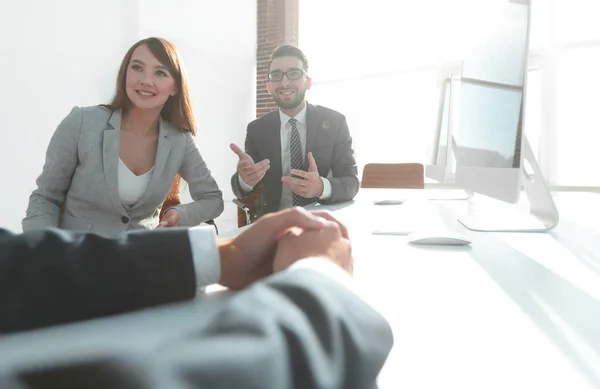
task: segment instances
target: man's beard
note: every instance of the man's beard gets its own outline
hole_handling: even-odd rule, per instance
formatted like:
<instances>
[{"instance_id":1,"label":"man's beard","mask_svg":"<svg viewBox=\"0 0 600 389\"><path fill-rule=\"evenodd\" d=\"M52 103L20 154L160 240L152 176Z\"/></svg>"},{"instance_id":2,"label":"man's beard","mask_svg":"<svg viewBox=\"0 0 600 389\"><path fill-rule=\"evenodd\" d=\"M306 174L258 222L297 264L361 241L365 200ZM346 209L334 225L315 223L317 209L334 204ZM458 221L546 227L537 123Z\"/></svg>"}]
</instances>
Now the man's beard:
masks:
<instances>
[{"instance_id":1,"label":"man's beard","mask_svg":"<svg viewBox=\"0 0 600 389\"><path fill-rule=\"evenodd\" d=\"M296 98L291 101L287 102L281 100L277 92L273 93L272 96L274 100L279 107L283 109L293 109L299 107L302 103L304 101L306 90L301 91L303 92L296 91Z\"/></svg>"}]
</instances>

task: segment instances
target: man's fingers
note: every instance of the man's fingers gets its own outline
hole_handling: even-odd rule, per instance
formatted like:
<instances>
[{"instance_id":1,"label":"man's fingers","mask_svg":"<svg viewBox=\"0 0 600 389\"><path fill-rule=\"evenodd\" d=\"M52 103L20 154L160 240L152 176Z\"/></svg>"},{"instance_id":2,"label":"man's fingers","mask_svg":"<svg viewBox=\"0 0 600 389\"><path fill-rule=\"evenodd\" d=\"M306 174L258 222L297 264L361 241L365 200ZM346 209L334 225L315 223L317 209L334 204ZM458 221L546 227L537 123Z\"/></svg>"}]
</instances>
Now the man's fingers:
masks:
<instances>
[{"instance_id":1,"label":"man's fingers","mask_svg":"<svg viewBox=\"0 0 600 389\"><path fill-rule=\"evenodd\" d=\"M308 188L308 187L310 183L308 180L306 180L298 178L290 178L290 181L294 187L299 189L304 188Z\"/></svg>"},{"instance_id":2,"label":"man's fingers","mask_svg":"<svg viewBox=\"0 0 600 389\"><path fill-rule=\"evenodd\" d=\"M283 178L282 176L282 182L289 184L292 187L308 186L309 181L301 178L296 178L288 176L284 176Z\"/></svg>"},{"instance_id":3,"label":"man's fingers","mask_svg":"<svg viewBox=\"0 0 600 389\"><path fill-rule=\"evenodd\" d=\"M331 214L330 212L320 210L322 211L311 211L312 214L316 216L320 217L329 221L335 222L339 225L342 235L345 239L349 239L349 236L347 227Z\"/></svg>"},{"instance_id":4,"label":"man's fingers","mask_svg":"<svg viewBox=\"0 0 600 389\"><path fill-rule=\"evenodd\" d=\"M260 164L255 164L250 167L246 168L244 171L245 175L250 176L256 175L256 174L260 175L264 175L269 168L270 168L270 164L268 163L258 163Z\"/></svg>"},{"instance_id":5,"label":"man's fingers","mask_svg":"<svg viewBox=\"0 0 600 389\"><path fill-rule=\"evenodd\" d=\"M230 148L240 159L241 160L249 160L253 162L252 158L239 147L236 144L232 143L230 144Z\"/></svg>"},{"instance_id":6,"label":"man's fingers","mask_svg":"<svg viewBox=\"0 0 600 389\"><path fill-rule=\"evenodd\" d=\"M282 182L285 187L291 190L296 193L296 189L295 188L292 184L289 178L287 177L282 177Z\"/></svg>"},{"instance_id":7,"label":"man's fingers","mask_svg":"<svg viewBox=\"0 0 600 389\"><path fill-rule=\"evenodd\" d=\"M293 175L304 178L305 179L310 179L315 175L308 172L302 171L304 170L291 169L290 172L291 175Z\"/></svg>"},{"instance_id":8,"label":"man's fingers","mask_svg":"<svg viewBox=\"0 0 600 389\"><path fill-rule=\"evenodd\" d=\"M230 149L241 158L242 158L248 155L240 148L240 147L233 143L230 144Z\"/></svg>"},{"instance_id":9,"label":"man's fingers","mask_svg":"<svg viewBox=\"0 0 600 389\"><path fill-rule=\"evenodd\" d=\"M254 185L254 181L259 182L265 174L267 169L263 169L265 170L258 170L253 172L246 175L246 177L242 177L246 183L247 182L249 185L252 181L252 185ZM248 181L245 180L247 179Z\"/></svg>"},{"instance_id":10,"label":"man's fingers","mask_svg":"<svg viewBox=\"0 0 600 389\"><path fill-rule=\"evenodd\" d=\"M264 170L266 171L270 166L270 160L266 159L259 162L255 163L254 163L248 160L243 160L238 163L238 167L242 170L247 171L245 172L251 173L255 171Z\"/></svg>"},{"instance_id":11,"label":"man's fingers","mask_svg":"<svg viewBox=\"0 0 600 389\"><path fill-rule=\"evenodd\" d=\"M317 172L318 170L318 168L315 160L311 151L308 154L308 171L311 172Z\"/></svg>"},{"instance_id":12,"label":"man's fingers","mask_svg":"<svg viewBox=\"0 0 600 389\"><path fill-rule=\"evenodd\" d=\"M240 175L244 182L252 186L256 184L264 176L266 172L270 167L268 160L264 160L268 162L260 161L262 163L254 164L246 168L240 169Z\"/></svg>"},{"instance_id":13,"label":"man's fingers","mask_svg":"<svg viewBox=\"0 0 600 389\"><path fill-rule=\"evenodd\" d=\"M303 197L308 197L308 189L304 187L297 186L293 186L288 182L283 182L283 185L294 193Z\"/></svg>"},{"instance_id":14,"label":"man's fingers","mask_svg":"<svg viewBox=\"0 0 600 389\"><path fill-rule=\"evenodd\" d=\"M276 241L280 241L287 238L292 238L290 239L296 238L300 236L304 230L302 228L294 227L290 227L283 230L283 231L278 234L276 234Z\"/></svg>"},{"instance_id":15,"label":"man's fingers","mask_svg":"<svg viewBox=\"0 0 600 389\"><path fill-rule=\"evenodd\" d=\"M255 165L257 165L263 168L267 168L270 167L270 161L269 159L265 159L261 161L256 163Z\"/></svg>"},{"instance_id":16,"label":"man's fingers","mask_svg":"<svg viewBox=\"0 0 600 389\"><path fill-rule=\"evenodd\" d=\"M242 159L238 164L238 169L241 170L245 170L250 167L254 165L253 164L250 160L246 159Z\"/></svg>"},{"instance_id":17,"label":"man's fingers","mask_svg":"<svg viewBox=\"0 0 600 389\"><path fill-rule=\"evenodd\" d=\"M260 218L255 224L261 224L260 230L273 236L277 236L282 233L293 227L304 229L319 229L324 227L327 223L324 218L314 215L302 208L298 207L294 207L275 213L268 214Z\"/></svg>"},{"instance_id":18,"label":"man's fingers","mask_svg":"<svg viewBox=\"0 0 600 389\"><path fill-rule=\"evenodd\" d=\"M310 182L307 180L297 178L289 177L282 177L282 181L286 187L287 187L298 194L303 195L307 190L309 186Z\"/></svg>"}]
</instances>

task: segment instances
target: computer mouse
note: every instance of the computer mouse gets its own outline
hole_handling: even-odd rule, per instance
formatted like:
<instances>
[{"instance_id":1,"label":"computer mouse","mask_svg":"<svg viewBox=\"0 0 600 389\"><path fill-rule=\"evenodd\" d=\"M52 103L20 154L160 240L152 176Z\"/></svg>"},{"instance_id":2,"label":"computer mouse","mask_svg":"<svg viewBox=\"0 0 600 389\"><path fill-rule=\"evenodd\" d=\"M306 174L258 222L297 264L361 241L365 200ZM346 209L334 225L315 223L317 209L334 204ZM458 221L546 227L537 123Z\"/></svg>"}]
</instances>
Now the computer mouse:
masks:
<instances>
[{"instance_id":1,"label":"computer mouse","mask_svg":"<svg viewBox=\"0 0 600 389\"><path fill-rule=\"evenodd\" d=\"M417 231L407 235L407 240L409 243L423 245L467 245L471 243L469 239L462 235L455 233L446 231L442 232L435 232Z\"/></svg>"},{"instance_id":2,"label":"computer mouse","mask_svg":"<svg viewBox=\"0 0 600 389\"><path fill-rule=\"evenodd\" d=\"M400 199L388 199L386 200L382 200L374 201L374 204L377 205L400 205L404 203L404 200Z\"/></svg>"}]
</instances>

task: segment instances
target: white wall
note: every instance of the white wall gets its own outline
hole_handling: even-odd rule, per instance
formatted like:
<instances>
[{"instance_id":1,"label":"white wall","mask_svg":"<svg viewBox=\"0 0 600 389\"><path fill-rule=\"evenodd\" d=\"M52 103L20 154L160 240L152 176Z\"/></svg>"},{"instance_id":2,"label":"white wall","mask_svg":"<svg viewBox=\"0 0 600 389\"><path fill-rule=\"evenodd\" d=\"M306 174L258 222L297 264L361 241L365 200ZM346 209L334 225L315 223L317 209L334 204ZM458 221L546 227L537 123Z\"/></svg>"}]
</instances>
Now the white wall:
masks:
<instances>
[{"instance_id":1,"label":"white wall","mask_svg":"<svg viewBox=\"0 0 600 389\"><path fill-rule=\"evenodd\" d=\"M193 102L199 128L198 139L202 153L227 200L233 199L228 179L234 171L237 160L228 147L229 142L243 143L247 123L254 118L255 98L256 2L247 0L171 0L167 2L155 0L105 0L101 2L77 0L0 0L0 118L0 226L19 232L30 193L35 187L35 180L41 171L48 142L57 125L74 105L94 105L108 102L113 94L118 67L126 51L135 41L150 36L163 37L173 42L180 50L190 79Z\"/></svg>"}]
</instances>

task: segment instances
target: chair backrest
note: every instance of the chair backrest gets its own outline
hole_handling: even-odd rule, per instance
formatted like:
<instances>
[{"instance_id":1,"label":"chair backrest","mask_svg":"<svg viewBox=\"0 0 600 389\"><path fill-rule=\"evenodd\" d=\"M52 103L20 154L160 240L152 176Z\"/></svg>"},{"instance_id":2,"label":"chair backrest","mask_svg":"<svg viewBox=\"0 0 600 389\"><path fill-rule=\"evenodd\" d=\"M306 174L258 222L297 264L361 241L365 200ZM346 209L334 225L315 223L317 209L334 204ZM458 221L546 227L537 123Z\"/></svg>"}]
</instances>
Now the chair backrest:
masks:
<instances>
[{"instance_id":1,"label":"chair backrest","mask_svg":"<svg viewBox=\"0 0 600 389\"><path fill-rule=\"evenodd\" d=\"M251 222L256 219L257 206L257 202L260 201L260 197L262 192L262 183L254 188L250 195L246 197L237 199L241 202L249 209ZM242 227L247 225L246 220L246 214L242 209L238 207L237 210L238 227Z\"/></svg>"},{"instance_id":2,"label":"chair backrest","mask_svg":"<svg viewBox=\"0 0 600 389\"><path fill-rule=\"evenodd\" d=\"M399 188L424 189L424 168L422 164L416 163L396 163L392 164L376 163L370 163L364 166L361 183L361 188Z\"/></svg>"}]
</instances>

